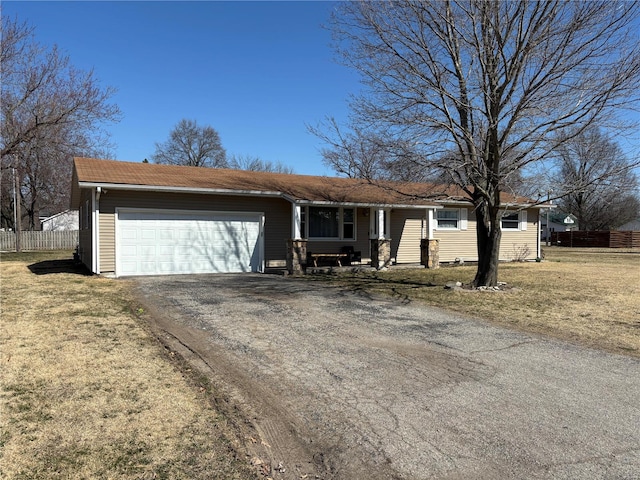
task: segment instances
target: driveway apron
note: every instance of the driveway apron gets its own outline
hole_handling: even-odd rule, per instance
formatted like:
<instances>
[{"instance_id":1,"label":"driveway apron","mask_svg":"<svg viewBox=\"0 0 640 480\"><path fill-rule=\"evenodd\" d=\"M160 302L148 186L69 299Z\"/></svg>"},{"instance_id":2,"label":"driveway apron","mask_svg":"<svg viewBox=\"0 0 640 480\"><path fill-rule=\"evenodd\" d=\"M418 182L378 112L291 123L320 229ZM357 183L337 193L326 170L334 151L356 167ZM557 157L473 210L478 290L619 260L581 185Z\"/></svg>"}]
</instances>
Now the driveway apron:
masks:
<instances>
[{"instance_id":1,"label":"driveway apron","mask_svg":"<svg viewBox=\"0 0 640 480\"><path fill-rule=\"evenodd\" d=\"M144 277L134 280L146 304L150 306L156 330L181 342L195 357L251 416L272 461L283 465L272 473L274 478L389 478L410 479L475 478L640 479L640 364L638 360L491 326L476 320L400 299L376 298L303 279L253 274L188 276Z\"/></svg>"}]
</instances>

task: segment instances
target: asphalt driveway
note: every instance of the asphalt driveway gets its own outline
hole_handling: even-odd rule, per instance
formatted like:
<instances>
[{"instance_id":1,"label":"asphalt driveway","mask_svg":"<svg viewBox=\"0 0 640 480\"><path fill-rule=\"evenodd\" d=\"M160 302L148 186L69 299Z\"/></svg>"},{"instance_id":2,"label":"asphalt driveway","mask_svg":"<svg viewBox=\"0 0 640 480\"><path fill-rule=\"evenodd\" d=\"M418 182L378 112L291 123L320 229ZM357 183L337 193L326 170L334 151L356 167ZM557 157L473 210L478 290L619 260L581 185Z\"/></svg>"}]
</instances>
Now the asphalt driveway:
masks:
<instances>
[{"instance_id":1,"label":"asphalt driveway","mask_svg":"<svg viewBox=\"0 0 640 480\"><path fill-rule=\"evenodd\" d=\"M260 438L250 440L269 454L274 478L392 479L471 478L640 479L640 361L634 359L498 328L445 311L389 299L369 298L305 280L263 274L138 277L136 284L152 310L152 321L159 334L181 345L195 366L209 371L214 381L227 392L254 425Z\"/></svg>"}]
</instances>

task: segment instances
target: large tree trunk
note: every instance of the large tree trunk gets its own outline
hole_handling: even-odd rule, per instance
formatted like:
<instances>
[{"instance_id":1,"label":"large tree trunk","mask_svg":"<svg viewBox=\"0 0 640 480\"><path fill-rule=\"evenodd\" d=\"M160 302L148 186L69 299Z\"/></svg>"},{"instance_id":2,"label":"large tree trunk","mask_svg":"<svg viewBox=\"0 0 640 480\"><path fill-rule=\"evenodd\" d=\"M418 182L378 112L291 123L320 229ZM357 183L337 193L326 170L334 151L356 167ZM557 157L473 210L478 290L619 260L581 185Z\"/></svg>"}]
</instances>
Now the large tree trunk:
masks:
<instances>
[{"instance_id":1,"label":"large tree trunk","mask_svg":"<svg viewBox=\"0 0 640 480\"><path fill-rule=\"evenodd\" d=\"M477 272L473 283L474 287L485 286L497 286L498 276L499 251L501 236L501 230L499 224L498 211L498 207L490 207L485 202L481 202L476 208L477 224L477 240L478 262Z\"/></svg>"}]
</instances>

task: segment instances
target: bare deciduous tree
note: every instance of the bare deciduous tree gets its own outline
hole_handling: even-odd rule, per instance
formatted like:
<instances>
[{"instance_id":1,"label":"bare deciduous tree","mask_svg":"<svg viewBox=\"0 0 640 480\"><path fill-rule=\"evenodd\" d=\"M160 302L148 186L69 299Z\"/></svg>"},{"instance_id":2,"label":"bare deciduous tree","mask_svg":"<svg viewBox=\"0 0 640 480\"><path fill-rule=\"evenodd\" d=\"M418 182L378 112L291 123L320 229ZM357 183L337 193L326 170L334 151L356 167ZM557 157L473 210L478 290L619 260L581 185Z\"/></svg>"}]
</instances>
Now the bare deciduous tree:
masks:
<instances>
[{"instance_id":1,"label":"bare deciduous tree","mask_svg":"<svg viewBox=\"0 0 640 480\"><path fill-rule=\"evenodd\" d=\"M45 206L53 210L67 208L70 192L71 160L74 155L91 155L109 148L108 136L101 128L101 124L118 120L120 116L119 107L109 102L115 91L111 88L102 88L92 71L82 71L72 66L69 57L61 53L55 46L48 48L36 42L32 29L26 24L4 16L2 20L2 36L0 44L0 60L2 64L0 148L0 158L2 170L2 223L4 227L14 228L11 178L14 171L19 178L20 188L18 192L30 230L39 228L39 210Z\"/></svg>"},{"instance_id":2,"label":"bare deciduous tree","mask_svg":"<svg viewBox=\"0 0 640 480\"><path fill-rule=\"evenodd\" d=\"M170 133L169 138L165 143L155 143L156 151L150 158L156 163L174 165L221 168L227 167L226 153L222 145L218 132L210 126L199 126L195 120L182 119Z\"/></svg>"},{"instance_id":3,"label":"bare deciduous tree","mask_svg":"<svg viewBox=\"0 0 640 480\"><path fill-rule=\"evenodd\" d=\"M239 155L232 155L229 161L229 168L252 171L266 172L290 174L294 174L294 169L280 162L265 161L258 157L245 156Z\"/></svg>"},{"instance_id":4,"label":"bare deciduous tree","mask_svg":"<svg viewBox=\"0 0 640 480\"><path fill-rule=\"evenodd\" d=\"M559 200L559 206L565 212L575 215L581 230L607 230L615 228L636 218L639 213L638 206L639 202L635 195L638 185L637 177L633 172L631 164L618 144L608 137L599 128L590 128L574 136L569 131L569 139L558 147L555 152L558 159L561 185L569 184L574 190ZM564 187L560 185L554 188L561 191Z\"/></svg>"},{"instance_id":5,"label":"bare deciduous tree","mask_svg":"<svg viewBox=\"0 0 640 480\"><path fill-rule=\"evenodd\" d=\"M367 90L352 102L354 125L384 137L386 145L394 145L395 153L385 161L414 158L422 168L438 172L465 191L476 212L477 224L478 265L474 285L496 285L500 239L500 194L508 179L537 163L548 161L554 149L571 137L560 133L570 131L576 135L594 122L609 128L618 108L638 108L640 69L640 44L634 24L640 10L636 3L600 1L433 1L400 0L375 2L357 1L339 3L332 22L338 52L345 63L359 71ZM348 170L351 157L328 158L338 171Z\"/></svg>"}]
</instances>

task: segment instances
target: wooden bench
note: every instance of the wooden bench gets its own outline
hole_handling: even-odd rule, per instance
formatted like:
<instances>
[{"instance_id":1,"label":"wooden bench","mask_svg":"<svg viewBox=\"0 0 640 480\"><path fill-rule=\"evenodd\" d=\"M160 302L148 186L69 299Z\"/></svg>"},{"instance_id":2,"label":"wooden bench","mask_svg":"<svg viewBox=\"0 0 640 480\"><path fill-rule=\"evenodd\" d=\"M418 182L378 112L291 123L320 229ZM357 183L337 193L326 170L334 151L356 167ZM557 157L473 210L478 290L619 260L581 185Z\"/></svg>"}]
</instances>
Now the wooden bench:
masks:
<instances>
[{"instance_id":1,"label":"wooden bench","mask_svg":"<svg viewBox=\"0 0 640 480\"><path fill-rule=\"evenodd\" d=\"M318 267L318 259L334 259L338 266L342 267L342 259L346 259L350 257L348 253L309 253L309 256L313 263L314 267Z\"/></svg>"}]
</instances>

